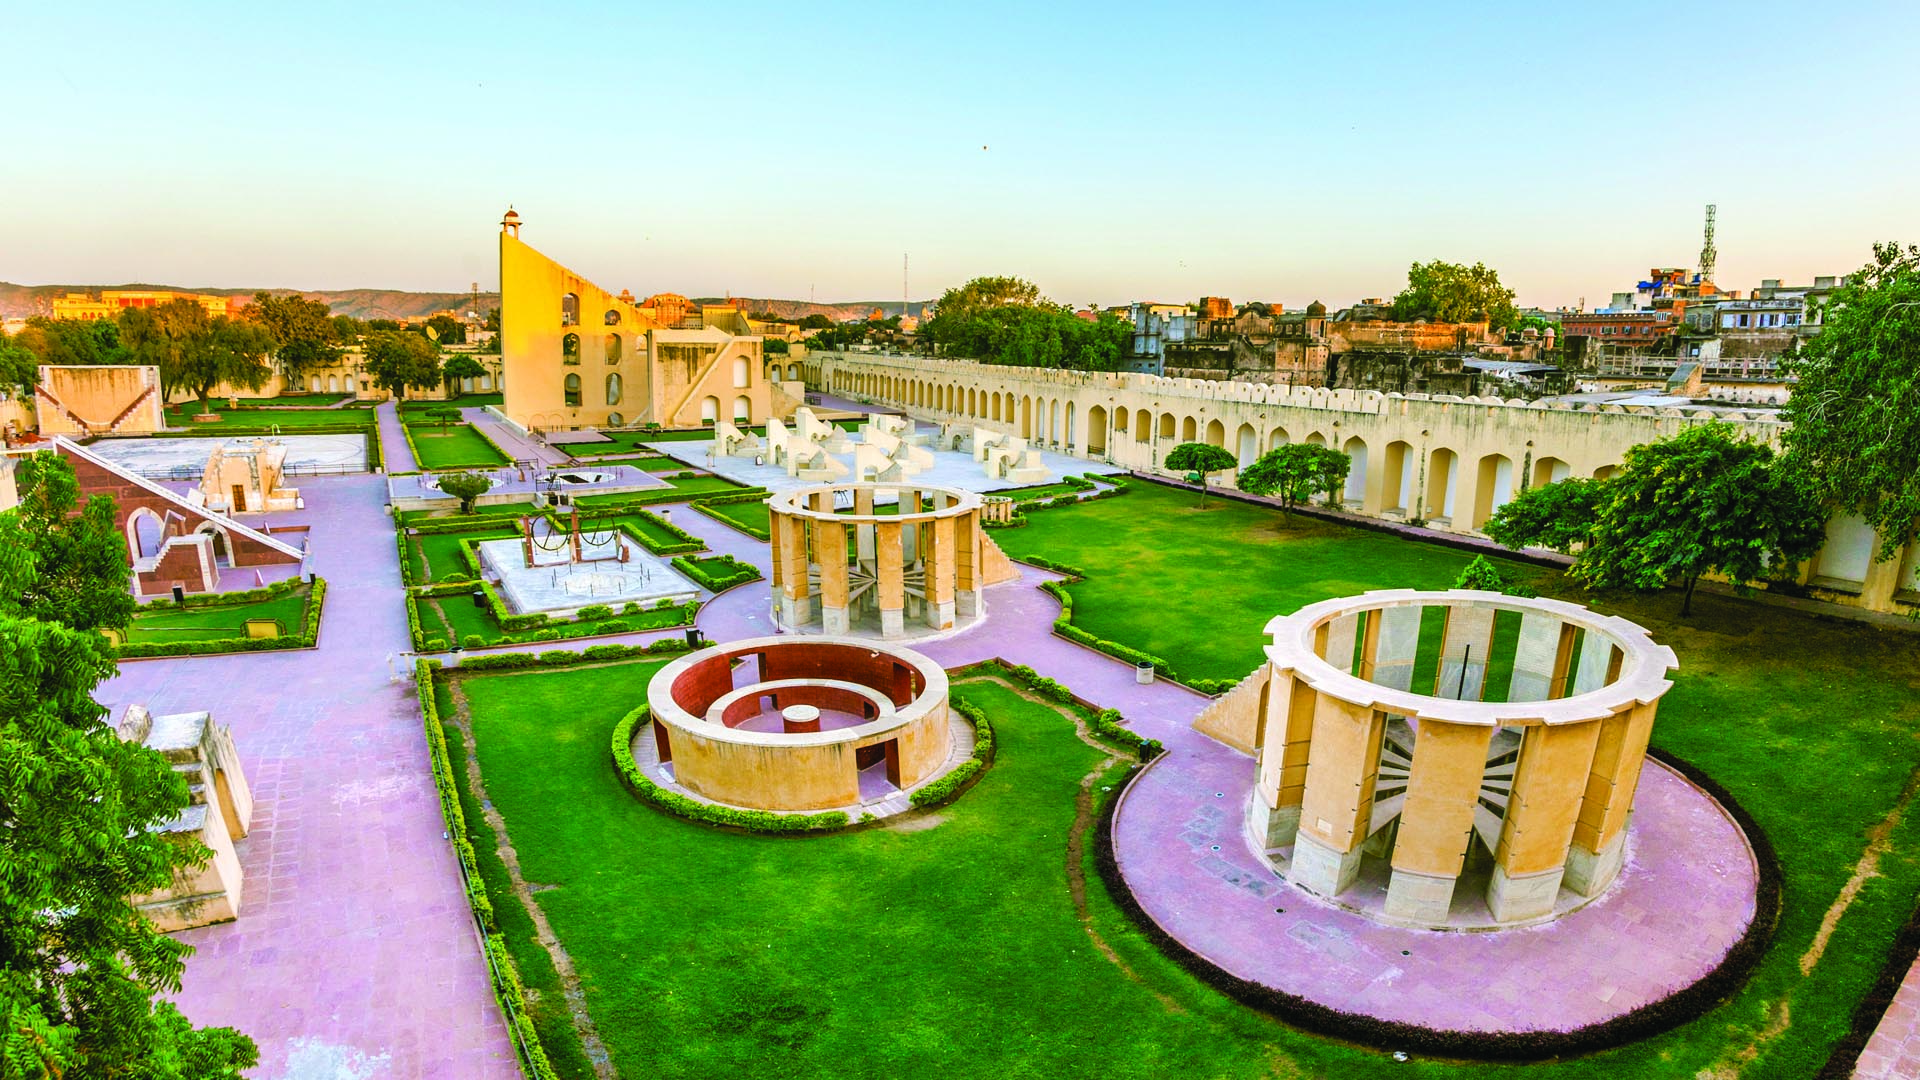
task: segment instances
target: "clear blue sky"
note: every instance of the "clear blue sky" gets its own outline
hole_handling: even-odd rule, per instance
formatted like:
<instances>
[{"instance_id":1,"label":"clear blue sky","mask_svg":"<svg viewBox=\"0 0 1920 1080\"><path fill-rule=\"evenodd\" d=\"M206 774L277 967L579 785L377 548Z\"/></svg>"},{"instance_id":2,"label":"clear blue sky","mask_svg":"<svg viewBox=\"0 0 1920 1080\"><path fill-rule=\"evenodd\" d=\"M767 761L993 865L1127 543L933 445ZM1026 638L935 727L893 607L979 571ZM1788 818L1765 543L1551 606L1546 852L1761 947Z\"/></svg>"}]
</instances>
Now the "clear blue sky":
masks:
<instances>
[{"instance_id":1,"label":"clear blue sky","mask_svg":"<svg viewBox=\"0 0 1920 1080\"><path fill-rule=\"evenodd\" d=\"M832 4L380 5L15 4L0 12L6 119L0 122L0 279L24 283L158 281L186 285L456 289L496 283L496 223L510 201L524 215L526 240L612 289L831 299L898 298L906 252L916 300L978 274L1015 273L1068 302L1227 297L1336 304L1397 291L1410 260L1487 261L1530 304L1601 303L1654 265L1694 265L1704 203L1719 204L1720 282L1732 287L1855 269L1875 239L1920 240L1920 3L1335 5Z\"/></svg>"}]
</instances>

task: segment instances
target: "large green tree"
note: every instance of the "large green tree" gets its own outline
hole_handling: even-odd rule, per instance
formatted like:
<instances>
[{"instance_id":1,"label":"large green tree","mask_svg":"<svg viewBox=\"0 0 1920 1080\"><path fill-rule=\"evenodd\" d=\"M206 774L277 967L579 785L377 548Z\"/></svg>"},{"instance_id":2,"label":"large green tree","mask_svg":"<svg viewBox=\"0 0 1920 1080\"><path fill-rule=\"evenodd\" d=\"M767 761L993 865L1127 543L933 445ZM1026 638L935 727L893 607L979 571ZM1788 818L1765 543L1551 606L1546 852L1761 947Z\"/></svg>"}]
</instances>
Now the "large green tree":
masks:
<instances>
[{"instance_id":1,"label":"large green tree","mask_svg":"<svg viewBox=\"0 0 1920 1080\"><path fill-rule=\"evenodd\" d=\"M42 563L43 537L62 528L47 516L66 516L58 500L33 498L0 515L0 1077L136 1077L178 1080L235 1076L258 1061L252 1041L228 1028L194 1029L173 1003L155 995L178 993L187 945L157 932L129 901L204 863L207 850L149 831L177 816L189 802L185 783L160 754L118 737L91 692L115 667L99 627L99 611L75 608L76 624L45 598L68 587L45 579L87 573L87 558L66 566ZM72 480L70 465L51 455L39 455L31 475L35 490L65 490ZM125 563L119 560L95 585L124 589Z\"/></svg>"},{"instance_id":2,"label":"large green tree","mask_svg":"<svg viewBox=\"0 0 1920 1080\"><path fill-rule=\"evenodd\" d=\"M1486 320L1492 330L1504 330L1517 320L1518 312L1514 304L1514 291L1503 286L1496 271L1479 262L1470 267L1436 260L1424 264L1414 262L1409 269L1407 286L1393 301L1393 318L1404 321L1419 319L1454 323Z\"/></svg>"},{"instance_id":3,"label":"large green tree","mask_svg":"<svg viewBox=\"0 0 1920 1080\"><path fill-rule=\"evenodd\" d=\"M1829 299L1821 331L1784 365L1796 382L1782 414L1792 425L1784 434L1790 464L1817 495L1833 506L1858 513L1879 531L1878 559L1891 558L1920 525L1920 245L1875 244L1874 259Z\"/></svg>"},{"instance_id":4,"label":"large green tree","mask_svg":"<svg viewBox=\"0 0 1920 1080\"><path fill-rule=\"evenodd\" d=\"M17 340L0 331L0 389L16 391L22 395L30 395L37 380L37 371L40 361L35 353Z\"/></svg>"},{"instance_id":5,"label":"large green tree","mask_svg":"<svg viewBox=\"0 0 1920 1080\"><path fill-rule=\"evenodd\" d=\"M1165 468L1187 472L1189 482L1196 483L1200 489L1200 504L1204 506L1207 493L1207 478L1210 474L1234 468L1237 464L1237 458L1223 448L1206 443L1189 442L1177 445L1168 453L1163 462Z\"/></svg>"},{"instance_id":6,"label":"large green tree","mask_svg":"<svg viewBox=\"0 0 1920 1080\"><path fill-rule=\"evenodd\" d=\"M1079 370L1114 370L1119 367L1131 337L1131 327L1120 318L1103 314L1090 321L1076 316L1071 308L1044 299L1033 284L1011 277L977 278L944 294L931 317L920 327L920 336L946 354L976 359L988 363Z\"/></svg>"},{"instance_id":7,"label":"large green tree","mask_svg":"<svg viewBox=\"0 0 1920 1080\"><path fill-rule=\"evenodd\" d=\"M1238 477L1238 487L1251 494L1278 497L1284 515L1289 515L1294 506L1307 504L1314 494L1324 492L1331 498L1345 483L1351 464L1350 456L1325 446L1311 443L1289 443L1274 448L1241 470Z\"/></svg>"},{"instance_id":8,"label":"large green tree","mask_svg":"<svg viewBox=\"0 0 1920 1080\"><path fill-rule=\"evenodd\" d=\"M1588 481L1599 492L1597 501L1574 492L1563 498L1552 490L1561 483L1529 490L1496 514L1487 531L1512 547L1530 543L1569 548L1576 539L1585 546L1567 573L1590 588L1622 588L1652 592L1677 583L1683 590L1681 615L1689 614L1694 589L1703 574L1717 572L1741 587L1814 555L1823 540L1826 514L1817 498L1794 471L1783 467L1769 446L1743 438L1731 425L1715 422L1691 426L1664 440L1630 448L1619 471L1603 481Z\"/></svg>"},{"instance_id":9,"label":"large green tree","mask_svg":"<svg viewBox=\"0 0 1920 1080\"><path fill-rule=\"evenodd\" d=\"M448 315L435 315L426 322L425 326L431 338L443 345L456 344L464 344L467 340L466 325L463 321Z\"/></svg>"},{"instance_id":10,"label":"large green tree","mask_svg":"<svg viewBox=\"0 0 1920 1080\"><path fill-rule=\"evenodd\" d=\"M81 320L38 317L29 318L26 325L14 338L15 343L33 353L39 364L59 366L79 366L129 363L128 354L122 342L118 322L110 319Z\"/></svg>"},{"instance_id":11,"label":"large green tree","mask_svg":"<svg viewBox=\"0 0 1920 1080\"><path fill-rule=\"evenodd\" d=\"M442 365L441 373L443 379L450 389L455 385L456 380L482 377L487 373L486 368L470 355L457 354L447 358Z\"/></svg>"},{"instance_id":12,"label":"large green tree","mask_svg":"<svg viewBox=\"0 0 1920 1080\"><path fill-rule=\"evenodd\" d=\"M23 582L22 591L7 598L28 616L82 630L125 627L136 607L128 586L127 543L117 527L114 499L99 494L80 504L78 483L71 465L56 454L38 453L18 458L15 479L19 499L16 535L34 558L38 572Z\"/></svg>"},{"instance_id":13,"label":"large green tree","mask_svg":"<svg viewBox=\"0 0 1920 1080\"><path fill-rule=\"evenodd\" d=\"M299 375L306 367L330 365L338 359L340 351L335 324L328 305L323 301L307 299L297 294L277 295L259 291L245 310L245 318L268 329L276 343L274 353L290 385L300 385Z\"/></svg>"},{"instance_id":14,"label":"large green tree","mask_svg":"<svg viewBox=\"0 0 1920 1080\"><path fill-rule=\"evenodd\" d=\"M375 385L399 397L408 388L420 390L432 389L442 382L440 351L438 345L421 334L394 329L372 331L365 339L365 369Z\"/></svg>"}]
</instances>

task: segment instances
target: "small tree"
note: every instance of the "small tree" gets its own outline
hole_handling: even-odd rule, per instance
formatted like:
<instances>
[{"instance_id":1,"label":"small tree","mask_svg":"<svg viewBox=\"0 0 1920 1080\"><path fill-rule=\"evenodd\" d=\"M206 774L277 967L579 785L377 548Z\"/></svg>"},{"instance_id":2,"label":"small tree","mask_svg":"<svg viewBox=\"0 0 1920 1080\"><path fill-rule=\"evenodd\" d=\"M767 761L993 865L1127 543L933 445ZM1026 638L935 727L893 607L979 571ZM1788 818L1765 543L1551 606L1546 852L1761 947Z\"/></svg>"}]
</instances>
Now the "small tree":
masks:
<instances>
[{"instance_id":1,"label":"small tree","mask_svg":"<svg viewBox=\"0 0 1920 1080\"><path fill-rule=\"evenodd\" d=\"M441 434L445 434L449 424L461 422L462 415L458 408L435 408L426 411L425 416L430 419L438 421Z\"/></svg>"},{"instance_id":2,"label":"small tree","mask_svg":"<svg viewBox=\"0 0 1920 1080\"><path fill-rule=\"evenodd\" d=\"M1572 496L1558 501L1549 522L1523 534L1518 525L1501 527L1509 547L1531 535L1587 545L1567 573L1590 588L1617 587L1654 592L1673 582L1683 586L1682 616L1690 614L1691 598L1702 574L1717 571L1739 587L1812 555L1824 539L1826 513L1798 477L1780 466L1770 447L1744 439L1728 424L1715 422L1690 427L1662 441L1630 448L1620 471L1597 485L1597 503ZM1521 497L1538 501L1527 513L1548 508L1547 495Z\"/></svg>"},{"instance_id":3,"label":"small tree","mask_svg":"<svg viewBox=\"0 0 1920 1080\"><path fill-rule=\"evenodd\" d=\"M442 366L442 376L451 392L459 379L477 379L487 374L486 369L474 358L463 353L447 358Z\"/></svg>"},{"instance_id":4,"label":"small tree","mask_svg":"<svg viewBox=\"0 0 1920 1080\"><path fill-rule=\"evenodd\" d=\"M1567 479L1531 488L1519 494L1496 511L1483 525L1483 531L1494 540L1510 548L1541 547L1567 554L1590 540L1594 524L1606 497L1606 481L1581 478Z\"/></svg>"},{"instance_id":5,"label":"small tree","mask_svg":"<svg viewBox=\"0 0 1920 1080\"><path fill-rule=\"evenodd\" d=\"M1496 566L1483 555L1478 555L1464 567L1453 583L1452 588L1497 592L1504 592L1507 587L1507 582Z\"/></svg>"},{"instance_id":6,"label":"small tree","mask_svg":"<svg viewBox=\"0 0 1920 1080\"><path fill-rule=\"evenodd\" d=\"M1240 472L1239 487L1250 494L1279 497L1284 515L1289 517L1293 506L1307 503L1315 493L1324 491L1331 495L1344 485L1352 460L1345 454L1321 445L1309 443L1288 443L1269 451Z\"/></svg>"},{"instance_id":7,"label":"small tree","mask_svg":"<svg viewBox=\"0 0 1920 1080\"><path fill-rule=\"evenodd\" d=\"M1206 478L1209 474L1234 468L1238 463L1236 458L1223 448L1204 443L1187 442L1177 446L1164 458L1164 466L1170 469L1186 471L1188 481L1200 485L1200 505L1204 506L1207 492Z\"/></svg>"},{"instance_id":8,"label":"small tree","mask_svg":"<svg viewBox=\"0 0 1920 1080\"><path fill-rule=\"evenodd\" d=\"M473 512L475 500L491 489L493 482L491 478L482 474L470 472L441 473L437 481L441 491L460 500L460 513L469 514Z\"/></svg>"}]
</instances>

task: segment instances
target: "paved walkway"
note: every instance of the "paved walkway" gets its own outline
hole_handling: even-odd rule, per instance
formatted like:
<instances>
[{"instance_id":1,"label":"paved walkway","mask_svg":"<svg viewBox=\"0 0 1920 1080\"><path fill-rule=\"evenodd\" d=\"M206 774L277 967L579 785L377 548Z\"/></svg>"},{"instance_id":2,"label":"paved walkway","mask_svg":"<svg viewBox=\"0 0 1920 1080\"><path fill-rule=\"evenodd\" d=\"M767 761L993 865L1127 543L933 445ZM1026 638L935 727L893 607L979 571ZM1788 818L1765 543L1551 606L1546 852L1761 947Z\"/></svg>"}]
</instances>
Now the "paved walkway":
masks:
<instances>
[{"instance_id":1,"label":"paved walkway","mask_svg":"<svg viewBox=\"0 0 1920 1080\"><path fill-rule=\"evenodd\" d=\"M261 1065L253 1075L274 1080L367 1080L374 1077L518 1078L519 1068L495 1003L428 768L425 743L413 685L389 682L387 655L406 649L407 631L383 477L303 478L306 511L275 516L275 524L305 522L313 526L313 569L329 584L318 650L128 662L96 695L117 716L129 703L147 704L156 714L203 709L232 727L257 802L252 831L238 846L246 876L239 920L180 934L199 951L187 963L180 1003L194 1023L237 1026L260 1044Z\"/></svg>"},{"instance_id":2,"label":"paved walkway","mask_svg":"<svg viewBox=\"0 0 1920 1080\"><path fill-rule=\"evenodd\" d=\"M1854 1075L1859 1080L1913 1080L1920 1075L1920 963L1916 963L1907 973L1901 987L1859 1057Z\"/></svg>"},{"instance_id":3,"label":"paved walkway","mask_svg":"<svg viewBox=\"0 0 1920 1080\"><path fill-rule=\"evenodd\" d=\"M397 406L393 401L387 401L376 406L376 412L384 469L388 474L415 472L419 469L398 417Z\"/></svg>"}]
</instances>

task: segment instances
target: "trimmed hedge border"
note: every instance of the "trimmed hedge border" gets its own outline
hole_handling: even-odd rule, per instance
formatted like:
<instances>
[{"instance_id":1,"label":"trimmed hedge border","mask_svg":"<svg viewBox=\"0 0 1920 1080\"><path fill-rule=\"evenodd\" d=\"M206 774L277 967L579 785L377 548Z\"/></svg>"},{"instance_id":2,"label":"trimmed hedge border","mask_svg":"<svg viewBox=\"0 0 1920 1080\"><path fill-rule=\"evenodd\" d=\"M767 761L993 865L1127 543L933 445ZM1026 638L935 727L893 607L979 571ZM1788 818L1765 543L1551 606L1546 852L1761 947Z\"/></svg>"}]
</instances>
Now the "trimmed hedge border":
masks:
<instances>
[{"instance_id":1,"label":"trimmed hedge border","mask_svg":"<svg viewBox=\"0 0 1920 1080\"><path fill-rule=\"evenodd\" d=\"M688 494L671 487L662 491L635 494L623 501L582 505L581 510L601 514L622 514L636 512L648 506L667 503L705 501L746 497L763 500L772 494L765 488L746 488L736 491L713 492Z\"/></svg>"},{"instance_id":2,"label":"trimmed hedge border","mask_svg":"<svg viewBox=\"0 0 1920 1080\"><path fill-rule=\"evenodd\" d=\"M1040 587L1060 603L1062 612L1055 619L1052 629L1057 636L1132 664L1151 663L1157 674L1203 694L1211 696L1232 689L1240 680L1226 679L1197 679L1181 678L1170 663L1163 658L1121 643L1101 638L1074 625L1072 621L1073 599L1065 584L1086 580L1087 574L1080 568L1041 557L1028 555L1010 559L1064 575L1068 582L1043 582Z\"/></svg>"},{"instance_id":3,"label":"trimmed hedge border","mask_svg":"<svg viewBox=\"0 0 1920 1080\"><path fill-rule=\"evenodd\" d=\"M1725 789L1688 762L1652 748L1648 753L1715 798L1746 834L1758 866L1754 919L1718 965L1697 981L1667 997L1608 1020L1574 1030L1497 1033L1439 1030L1347 1012L1228 973L1166 932L1146 913L1121 875L1114 852L1113 823L1122 798L1143 769L1136 766L1103 807L1096 837L1095 866L1112 899L1163 955L1218 992L1303 1030L1383 1050L1396 1049L1437 1057L1526 1062L1598 1052L1650 1037L1701 1017L1737 993L1770 948L1780 915L1782 879L1775 849L1760 826Z\"/></svg>"},{"instance_id":4,"label":"trimmed hedge border","mask_svg":"<svg viewBox=\"0 0 1920 1080\"><path fill-rule=\"evenodd\" d=\"M760 530L715 511L710 507L748 501L729 497L724 500L700 500L688 504L692 510L736 531L763 542L770 542L770 530ZM755 501L765 502L764 498Z\"/></svg>"},{"instance_id":5,"label":"trimmed hedge border","mask_svg":"<svg viewBox=\"0 0 1920 1080\"><path fill-rule=\"evenodd\" d=\"M727 568L717 574L699 566L694 559L682 555L673 557L670 565L699 585L716 594L762 577L759 570L751 564L738 561L730 555L719 555L711 558L725 562Z\"/></svg>"},{"instance_id":6,"label":"trimmed hedge border","mask_svg":"<svg viewBox=\"0 0 1920 1080\"><path fill-rule=\"evenodd\" d=\"M909 804L916 809L930 809L949 804L976 783L981 775L993 762L997 754L995 733L984 711L963 696L950 695L950 709L967 719L975 730L975 744L972 756L944 775L918 788L909 795Z\"/></svg>"},{"instance_id":7,"label":"trimmed hedge border","mask_svg":"<svg viewBox=\"0 0 1920 1080\"><path fill-rule=\"evenodd\" d=\"M424 464L412 434L413 424L409 423L404 414L398 414L398 420L410 453L422 473L487 471L509 467L516 460L504 451L484 430L464 419L454 426L471 428L502 460L498 462L481 465L472 465L429 467ZM439 422L435 420L421 420L421 426L438 426Z\"/></svg>"},{"instance_id":8,"label":"trimmed hedge border","mask_svg":"<svg viewBox=\"0 0 1920 1080\"><path fill-rule=\"evenodd\" d=\"M655 808L695 822L756 833L789 834L837 830L853 823L844 811L832 811L815 814L779 814L767 811L741 809L704 803L658 786L643 774L632 754L631 744L635 729L651 719L648 706L640 706L626 715L613 730L611 750L614 769L623 784L637 798Z\"/></svg>"},{"instance_id":9,"label":"trimmed hedge border","mask_svg":"<svg viewBox=\"0 0 1920 1080\"><path fill-rule=\"evenodd\" d=\"M407 592L404 597L413 649L424 652L442 652L455 646L483 648L507 644L526 644L668 630L694 625L700 606L698 601L629 611L608 609L602 614L555 622L545 613L508 615L503 602L490 582L464 581L418 587ZM441 596L470 595L477 589L486 597L489 609L504 636L531 629L537 632L531 642L513 642L505 640L451 642L441 638L426 637L419 613L419 600ZM677 611L679 620L664 625L636 628L622 621L626 618L658 611ZM583 627L587 628L573 634L565 631ZM591 604L583 613L597 607Z\"/></svg>"},{"instance_id":10,"label":"trimmed hedge border","mask_svg":"<svg viewBox=\"0 0 1920 1080\"><path fill-rule=\"evenodd\" d=\"M989 662L998 667L1005 678L1059 704L1076 708L1084 712L1090 729L1100 738L1134 752L1144 761L1151 760L1165 751L1159 740L1148 739L1123 726L1124 718L1118 710L1103 707L1079 697L1067 686L1053 679L1039 675L1033 668L1025 665L1012 665L1000 657Z\"/></svg>"},{"instance_id":11,"label":"trimmed hedge border","mask_svg":"<svg viewBox=\"0 0 1920 1080\"><path fill-rule=\"evenodd\" d=\"M325 580L314 576L308 597L302 609L301 627L297 633L273 638L237 638L171 643L125 643L114 648L115 659L140 659L308 649L317 647L320 622L326 588ZM146 608L192 608L242 605L283 595L303 584L298 578L290 578L267 587L239 593L195 595L177 603L169 599L151 602Z\"/></svg>"}]
</instances>

